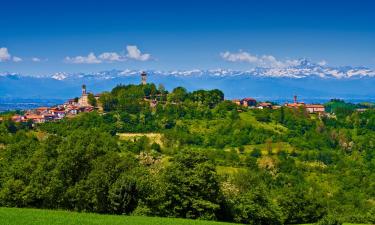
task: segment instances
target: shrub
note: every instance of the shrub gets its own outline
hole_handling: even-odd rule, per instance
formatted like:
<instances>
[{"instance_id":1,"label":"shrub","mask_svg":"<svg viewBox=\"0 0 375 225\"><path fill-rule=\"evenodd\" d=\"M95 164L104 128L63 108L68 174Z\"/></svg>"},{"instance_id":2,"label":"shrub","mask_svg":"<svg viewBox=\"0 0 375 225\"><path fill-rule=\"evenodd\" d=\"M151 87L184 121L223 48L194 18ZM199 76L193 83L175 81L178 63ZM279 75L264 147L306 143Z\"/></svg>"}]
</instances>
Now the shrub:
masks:
<instances>
[{"instance_id":1,"label":"shrub","mask_svg":"<svg viewBox=\"0 0 375 225\"><path fill-rule=\"evenodd\" d=\"M341 220L335 215L328 215L324 217L315 224L319 225L341 225L343 224Z\"/></svg>"}]
</instances>

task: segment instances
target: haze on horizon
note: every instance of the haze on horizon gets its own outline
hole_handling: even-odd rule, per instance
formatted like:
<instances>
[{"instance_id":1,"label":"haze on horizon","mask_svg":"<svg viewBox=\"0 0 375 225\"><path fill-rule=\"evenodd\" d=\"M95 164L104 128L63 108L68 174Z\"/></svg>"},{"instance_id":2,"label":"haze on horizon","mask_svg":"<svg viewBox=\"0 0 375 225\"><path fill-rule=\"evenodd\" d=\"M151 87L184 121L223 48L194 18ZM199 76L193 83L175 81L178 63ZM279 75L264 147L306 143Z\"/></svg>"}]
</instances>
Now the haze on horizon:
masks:
<instances>
[{"instance_id":1,"label":"haze on horizon","mask_svg":"<svg viewBox=\"0 0 375 225\"><path fill-rule=\"evenodd\" d=\"M60 72L94 72L113 69L144 69L167 70L209 69L220 68L243 70L259 66L264 67L277 67L286 66L301 58L307 58L316 63L340 66L363 66L375 69L375 27L373 23L375 16L373 9L375 5L373 1L348 2L306 1L188 1L181 2L171 1L107 1L77 2L69 0L57 3L49 1L2 1L2 18L0 22L0 72L13 72L31 75L45 75Z\"/></svg>"}]
</instances>

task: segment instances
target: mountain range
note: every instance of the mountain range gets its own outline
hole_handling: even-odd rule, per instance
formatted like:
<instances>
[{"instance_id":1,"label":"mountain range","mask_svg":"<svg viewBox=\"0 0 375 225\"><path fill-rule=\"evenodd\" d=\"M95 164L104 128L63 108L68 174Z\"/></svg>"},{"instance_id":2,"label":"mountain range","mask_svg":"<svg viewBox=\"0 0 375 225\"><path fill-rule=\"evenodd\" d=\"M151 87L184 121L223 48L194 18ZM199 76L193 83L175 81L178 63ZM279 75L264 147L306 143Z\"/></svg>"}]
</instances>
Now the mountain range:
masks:
<instances>
[{"instance_id":1,"label":"mountain range","mask_svg":"<svg viewBox=\"0 0 375 225\"><path fill-rule=\"evenodd\" d=\"M297 95L301 98L311 102L325 100L332 98L355 99L366 101L375 99L375 71L364 67L352 67L348 66L336 67L313 63L305 59L301 59L293 65L285 67L269 68L259 67L244 71L224 69L204 70L180 70L170 71L146 70L148 77L148 81L157 84L163 84L169 91L178 86L184 86L190 91L198 89L212 89L217 88L223 90L227 99L247 97L252 97L264 100L291 100L293 95ZM96 93L110 90L118 84L140 84L140 70L125 70L112 70L93 73L67 73L61 72L49 75L39 76L31 76L23 74L9 73L0 73L0 98L45 99L65 99L80 96L80 86L85 83L90 91Z\"/></svg>"}]
</instances>

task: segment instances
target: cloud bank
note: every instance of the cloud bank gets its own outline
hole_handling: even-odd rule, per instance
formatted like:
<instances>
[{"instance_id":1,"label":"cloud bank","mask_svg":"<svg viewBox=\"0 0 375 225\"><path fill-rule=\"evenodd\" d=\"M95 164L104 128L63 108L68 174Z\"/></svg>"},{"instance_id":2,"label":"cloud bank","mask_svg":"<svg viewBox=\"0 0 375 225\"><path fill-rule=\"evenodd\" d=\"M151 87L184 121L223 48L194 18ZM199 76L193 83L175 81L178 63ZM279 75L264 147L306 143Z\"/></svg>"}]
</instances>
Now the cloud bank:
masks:
<instances>
[{"instance_id":1,"label":"cloud bank","mask_svg":"<svg viewBox=\"0 0 375 225\"><path fill-rule=\"evenodd\" d=\"M264 55L260 56L254 55L248 52L240 50L241 51L235 52L230 52L228 51L220 53L221 58L229 62L243 62L251 64L258 67L273 68L281 68L293 66L297 66L299 64L299 60L284 60L284 61L276 59L277 58L271 55ZM321 63L325 65L327 63L323 60Z\"/></svg>"},{"instance_id":2,"label":"cloud bank","mask_svg":"<svg viewBox=\"0 0 375 225\"><path fill-rule=\"evenodd\" d=\"M67 57L65 58L65 62L69 63L78 64L96 64L101 63L101 60L97 58L95 54L91 52L86 56Z\"/></svg>"},{"instance_id":3,"label":"cloud bank","mask_svg":"<svg viewBox=\"0 0 375 225\"><path fill-rule=\"evenodd\" d=\"M100 54L97 56L92 52L90 53L86 56L65 57L64 61L67 63L80 64L96 64L105 63L120 62L130 60L143 61L147 61L151 59L151 54L147 53L142 53L138 47L134 45L127 45L126 48L126 55L114 52L104 52Z\"/></svg>"},{"instance_id":4,"label":"cloud bank","mask_svg":"<svg viewBox=\"0 0 375 225\"><path fill-rule=\"evenodd\" d=\"M22 62L25 60L22 58L17 56L13 56L9 53L8 48L4 47L1 47L0 50L0 62L6 62L6 61L18 63L18 62ZM43 61L41 59L37 57L34 57L28 60L31 60L33 62L39 62ZM48 59L44 60L45 61Z\"/></svg>"}]
</instances>

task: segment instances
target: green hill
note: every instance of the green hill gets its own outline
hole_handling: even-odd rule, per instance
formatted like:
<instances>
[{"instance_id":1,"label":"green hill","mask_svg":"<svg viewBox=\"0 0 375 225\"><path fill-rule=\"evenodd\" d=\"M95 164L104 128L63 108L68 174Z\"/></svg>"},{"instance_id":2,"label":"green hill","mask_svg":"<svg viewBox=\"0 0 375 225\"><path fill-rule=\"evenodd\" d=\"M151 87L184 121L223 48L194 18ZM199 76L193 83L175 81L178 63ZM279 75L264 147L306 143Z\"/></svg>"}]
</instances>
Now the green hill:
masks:
<instances>
[{"instance_id":1,"label":"green hill","mask_svg":"<svg viewBox=\"0 0 375 225\"><path fill-rule=\"evenodd\" d=\"M104 112L83 113L76 117L32 126L28 123L18 123L5 119L0 124L0 207L55 209L103 214L148 216L153 218L141 217L106 217L105 221L118 220L131 224L141 224L133 220L161 220L154 217L169 217L263 225L304 224L337 220L329 222L375 223L375 213L375 110L335 110L335 114L319 115L310 114L302 108L296 109L285 107L272 110L250 109L225 100L220 90L188 92L183 88L177 88L167 95L153 84L136 86L119 86L101 96L99 100L104 107ZM26 212L3 213L1 222L6 221L22 224L32 221ZM73 214L80 224L100 223L102 216L89 214L82 222L80 214ZM158 102L157 106L149 103L150 98ZM63 221L66 217L62 216L52 221Z\"/></svg>"}]
</instances>

